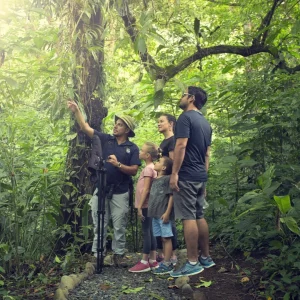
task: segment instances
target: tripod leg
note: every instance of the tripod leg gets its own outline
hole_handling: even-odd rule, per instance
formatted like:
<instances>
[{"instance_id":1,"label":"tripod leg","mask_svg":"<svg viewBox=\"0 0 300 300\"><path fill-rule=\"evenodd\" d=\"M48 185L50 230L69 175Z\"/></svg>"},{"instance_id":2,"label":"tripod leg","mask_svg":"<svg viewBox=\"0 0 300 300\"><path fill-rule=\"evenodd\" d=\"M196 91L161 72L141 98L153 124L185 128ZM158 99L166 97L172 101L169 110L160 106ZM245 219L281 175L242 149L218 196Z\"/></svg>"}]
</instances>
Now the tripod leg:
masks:
<instances>
[{"instance_id":1,"label":"tripod leg","mask_svg":"<svg viewBox=\"0 0 300 300\"><path fill-rule=\"evenodd\" d=\"M103 265L104 265L103 261L104 259L103 255L104 249L104 231L105 213L105 204L106 192L105 194L106 186L106 174L104 168L102 171L102 176L101 181L102 179L102 185L101 210L101 217L102 215L101 224L101 235L100 246L101 254L100 261L101 259L100 270L100 274L102 271Z\"/></svg>"},{"instance_id":2,"label":"tripod leg","mask_svg":"<svg viewBox=\"0 0 300 300\"><path fill-rule=\"evenodd\" d=\"M97 230L98 234L97 239L97 272L99 275L102 271L103 263L103 255L104 247L103 249L104 239L104 229L105 207L105 192L106 176L105 171L106 170L102 169L98 171L98 204L97 217L98 215L97 224ZM100 232L100 227L101 229L101 235Z\"/></svg>"}]
</instances>

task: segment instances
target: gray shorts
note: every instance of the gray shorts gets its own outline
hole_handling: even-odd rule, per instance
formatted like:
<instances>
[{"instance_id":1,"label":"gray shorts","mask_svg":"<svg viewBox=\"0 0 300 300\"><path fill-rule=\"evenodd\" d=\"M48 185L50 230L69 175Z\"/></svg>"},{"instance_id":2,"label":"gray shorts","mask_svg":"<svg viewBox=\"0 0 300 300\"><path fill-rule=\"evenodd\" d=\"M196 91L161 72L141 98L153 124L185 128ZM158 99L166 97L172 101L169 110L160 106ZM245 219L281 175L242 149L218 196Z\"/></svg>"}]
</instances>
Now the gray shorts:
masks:
<instances>
[{"instance_id":1,"label":"gray shorts","mask_svg":"<svg viewBox=\"0 0 300 300\"><path fill-rule=\"evenodd\" d=\"M204 194L205 187L205 183L201 182L179 181L178 184L180 190L179 192L173 191L174 207L175 215L176 219L189 220L194 220L204 218L204 214L203 207L205 199Z\"/></svg>"}]
</instances>

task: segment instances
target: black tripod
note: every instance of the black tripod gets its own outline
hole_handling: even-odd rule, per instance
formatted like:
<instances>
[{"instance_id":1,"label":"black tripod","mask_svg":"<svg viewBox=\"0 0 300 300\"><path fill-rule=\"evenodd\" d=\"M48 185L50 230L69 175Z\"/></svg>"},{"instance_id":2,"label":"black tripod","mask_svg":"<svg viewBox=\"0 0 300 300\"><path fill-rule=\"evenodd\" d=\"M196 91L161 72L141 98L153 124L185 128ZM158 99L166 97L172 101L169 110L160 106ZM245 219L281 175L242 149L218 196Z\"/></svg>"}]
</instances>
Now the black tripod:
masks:
<instances>
[{"instance_id":1,"label":"black tripod","mask_svg":"<svg viewBox=\"0 0 300 300\"><path fill-rule=\"evenodd\" d=\"M104 238L104 224L105 208L106 186L106 170L104 167L104 161L102 158L102 148L100 140L98 136L94 134L92 141L92 150L90 159L88 165L89 170L94 174L96 173L96 180L98 192L97 195L98 195L97 216L98 217L97 222L97 268L96 270L99 275L102 271L103 266ZM100 237L100 219L101 221L101 240Z\"/></svg>"},{"instance_id":2,"label":"black tripod","mask_svg":"<svg viewBox=\"0 0 300 300\"><path fill-rule=\"evenodd\" d=\"M99 275L102 271L103 264L104 242L104 222L105 212L106 180L106 169L102 166L97 172L97 179L98 197L97 222L97 272ZM100 218L101 220L101 240L100 237Z\"/></svg>"}]
</instances>

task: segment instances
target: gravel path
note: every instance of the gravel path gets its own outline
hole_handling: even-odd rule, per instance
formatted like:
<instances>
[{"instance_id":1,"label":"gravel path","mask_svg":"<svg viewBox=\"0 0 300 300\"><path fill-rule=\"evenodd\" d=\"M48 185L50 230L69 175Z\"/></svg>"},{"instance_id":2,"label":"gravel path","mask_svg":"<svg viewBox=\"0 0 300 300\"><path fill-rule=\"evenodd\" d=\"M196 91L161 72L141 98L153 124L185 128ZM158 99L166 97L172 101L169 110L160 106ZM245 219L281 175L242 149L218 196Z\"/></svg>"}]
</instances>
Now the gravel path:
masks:
<instances>
[{"instance_id":1,"label":"gravel path","mask_svg":"<svg viewBox=\"0 0 300 300\"><path fill-rule=\"evenodd\" d=\"M105 267L101 274L96 274L92 277L84 282L70 293L67 300L90 299L94 300L107 299L118 299L122 300L129 299L136 299L140 300L157 299L161 300L166 299L183 299L175 294L173 290L167 288L172 283L168 281L167 277L159 277L149 272L137 274L128 272L128 269L122 269L111 267Z\"/></svg>"},{"instance_id":2,"label":"gravel path","mask_svg":"<svg viewBox=\"0 0 300 300\"><path fill-rule=\"evenodd\" d=\"M127 270L130 268L116 268L112 266L105 266L103 269L101 274L96 274L86 280L80 285L70 292L67 300L85 300L89 299L94 300L106 299L111 300L116 299L121 300L130 299L147 300L156 299L161 300L172 299L176 300L183 299L185 298L175 294L174 290L167 288L175 282L173 281L168 281L169 275L159 276L155 275L151 272L141 273L132 273ZM128 265L131 267L141 258L139 254L131 253L126 256L128 260Z\"/></svg>"},{"instance_id":3,"label":"gravel path","mask_svg":"<svg viewBox=\"0 0 300 300\"><path fill-rule=\"evenodd\" d=\"M233 259L220 251L216 251L212 248L212 254L217 266L209 269L205 269L202 273L190 277L190 284L193 289L193 294L189 295L178 289L168 288L175 285L175 280L170 280L169 274L162 277L155 275L151 272L141 273L130 273L127 268L104 267L101 274L96 274L86 280L69 293L68 300L101 300L99 299L118 300L150 300L154 299L159 300L179 300L183 299L206 300L250 300L257 299L257 292L252 282L259 283L260 276L256 274L255 266L252 262L247 262L243 256ZM131 268L141 257L140 253L129 253L126 257L128 260L128 264ZM244 269L250 271L251 276L251 280L246 283L241 283L241 279L246 276L242 272ZM179 261L178 266L181 264L181 260L185 262L184 250L180 250L178 254ZM202 281L211 282L210 286L206 288L202 287L198 288L196 287Z\"/></svg>"}]
</instances>

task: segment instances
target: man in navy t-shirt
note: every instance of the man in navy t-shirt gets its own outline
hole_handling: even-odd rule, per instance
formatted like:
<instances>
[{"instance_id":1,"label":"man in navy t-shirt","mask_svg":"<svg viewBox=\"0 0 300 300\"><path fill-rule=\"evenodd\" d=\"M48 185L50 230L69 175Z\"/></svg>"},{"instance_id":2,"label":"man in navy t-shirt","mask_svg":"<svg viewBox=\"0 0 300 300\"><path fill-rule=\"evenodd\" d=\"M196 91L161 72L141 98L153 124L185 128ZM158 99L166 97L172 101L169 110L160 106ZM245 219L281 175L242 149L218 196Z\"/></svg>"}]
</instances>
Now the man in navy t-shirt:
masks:
<instances>
[{"instance_id":1,"label":"man in navy t-shirt","mask_svg":"<svg viewBox=\"0 0 300 300\"><path fill-rule=\"evenodd\" d=\"M214 266L215 264L209 255L209 235L208 226L204 218L203 207L205 196L205 183L207 180L207 175L212 132L210 125L199 110L203 107L207 100L206 92L200 88L190 86L181 98L179 106L184 111L177 120L175 132L176 145L174 151L174 158L172 174L170 180L170 185L173 190L174 205L176 218L183 220L184 230L184 234L187 250L188 262L180 269L169 274L174 277L188 276L197 274L201 272L206 268ZM198 251L199 247L202 255L198 258Z\"/></svg>"},{"instance_id":2,"label":"man in navy t-shirt","mask_svg":"<svg viewBox=\"0 0 300 300\"><path fill-rule=\"evenodd\" d=\"M114 232L113 247L114 254L113 259L115 266L122 267L128 266L124 258L125 246L125 237L127 221L127 215L129 208L129 184L132 176L136 175L138 168L141 164L139 157L139 149L135 144L129 141L128 137L134 137L134 123L132 117L123 115L115 117L115 123L112 135L101 133L93 129L85 121L76 103L72 101L68 101L68 107L75 115L77 121L80 126L82 131L92 138L95 134L99 136L102 146L103 157L105 160L104 168L106 169L106 179L107 191L110 196L106 197L105 204L104 229L104 241L106 240L107 228L110 217L112 220ZM97 247L97 221L98 217L97 212L98 203L97 188L90 202L92 209L92 214L94 226L94 237L92 250L96 255Z\"/></svg>"}]
</instances>

